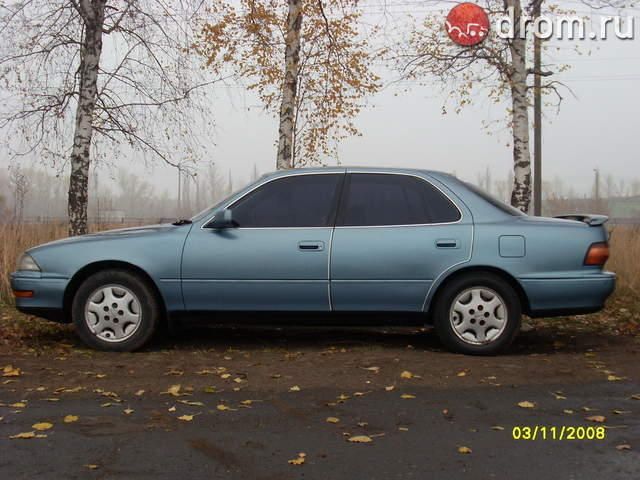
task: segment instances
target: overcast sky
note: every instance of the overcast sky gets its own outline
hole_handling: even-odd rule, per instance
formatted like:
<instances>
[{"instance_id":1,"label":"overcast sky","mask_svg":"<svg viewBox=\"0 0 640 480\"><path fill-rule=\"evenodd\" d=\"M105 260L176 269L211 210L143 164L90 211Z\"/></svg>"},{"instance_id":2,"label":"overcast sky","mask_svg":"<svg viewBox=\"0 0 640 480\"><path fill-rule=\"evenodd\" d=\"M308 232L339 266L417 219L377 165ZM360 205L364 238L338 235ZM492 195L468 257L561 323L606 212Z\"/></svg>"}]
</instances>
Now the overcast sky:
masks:
<instances>
[{"instance_id":1,"label":"overcast sky","mask_svg":"<svg viewBox=\"0 0 640 480\"><path fill-rule=\"evenodd\" d=\"M572 69L557 78L570 86L576 97L567 92L559 114L550 108L546 109L543 136L544 179L561 177L579 193L588 193L593 185L593 169L598 168L619 178L640 177L638 117L640 110L640 39L622 41L610 38L605 41L564 40L556 42L561 51L552 54L557 62L572 64ZM504 116L504 105L495 105L481 98L458 114L441 115L443 97L436 82L426 86L413 84L407 93L403 87L388 87L369 100L368 106L355 121L363 136L344 140L339 149L339 161L346 165L400 166L452 171L464 179L475 180L479 171L490 168L494 178L505 178L512 165L509 131L488 135L482 127L483 121ZM247 180L255 163L260 174L274 170L277 120L262 111L256 98L237 87L217 87L212 96L217 127L211 138L210 157L222 172L232 171L237 186ZM161 189L175 190L175 170L157 166L147 170L142 167L133 167L135 172L144 173ZM394 0L396 20L416 2ZM591 55L576 55L575 46ZM628 13L640 17L640 9L632 9ZM132 168L130 162L123 162L121 168ZM375 10L369 10L365 16L376 16ZM640 30L640 19L636 18L636 31ZM580 6L580 12L588 12L588 7ZM393 76L385 74L385 81L393 80Z\"/></svg>"}]
</instances>

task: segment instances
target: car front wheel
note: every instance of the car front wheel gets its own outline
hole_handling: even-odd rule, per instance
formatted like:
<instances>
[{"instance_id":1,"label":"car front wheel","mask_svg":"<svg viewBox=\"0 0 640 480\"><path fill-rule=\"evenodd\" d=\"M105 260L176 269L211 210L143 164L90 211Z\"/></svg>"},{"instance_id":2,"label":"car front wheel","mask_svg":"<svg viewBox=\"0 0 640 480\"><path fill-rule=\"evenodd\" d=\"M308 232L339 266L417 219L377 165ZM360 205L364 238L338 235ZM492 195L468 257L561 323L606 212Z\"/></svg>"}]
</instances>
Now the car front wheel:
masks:
<instances>
[{"instance_id":1,"label":"car front wheel","mask_svg":"<svg viewBox=\"0 0 640 480\"><path fill-rule=\"evenodd\" d=\"M147 283L136 274L121 270L107 270L92 275L81 284L74 298L72 309L72 317L79 337L91 347L102 350L121 351L135 351L149 341L159 324L160 312L154 293Z\"/></svg>"},{"instance_id":2,"label":"car front wheel","mask_svg":"<svg viewBox=\"0 0 640 480\"><path fill-rule=\"evenodd\" d=\"M519 331L521 320L521 307L519 298L511 285L500 277L492 273L475 272L454 279L444 286L437 299L434 312L436 332L443 343L451 350L465 354L488 355L496 353L510 345Z\"/></svg>"}]
</instances>

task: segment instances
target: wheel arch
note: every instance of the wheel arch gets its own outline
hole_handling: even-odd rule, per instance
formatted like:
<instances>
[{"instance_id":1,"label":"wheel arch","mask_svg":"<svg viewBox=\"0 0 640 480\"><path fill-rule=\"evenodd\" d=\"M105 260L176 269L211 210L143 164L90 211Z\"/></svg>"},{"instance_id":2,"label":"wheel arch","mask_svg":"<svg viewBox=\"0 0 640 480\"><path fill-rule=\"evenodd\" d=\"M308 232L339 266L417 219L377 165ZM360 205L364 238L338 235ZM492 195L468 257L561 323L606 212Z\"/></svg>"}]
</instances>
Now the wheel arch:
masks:
<instances>
[{"instance_id":1,"label":"wheel arch","mask_svg":"<svg viewBox=\"0 0 640 480\"><path fill-rule=\"evenodd\" d=\"M164 320L167 316L167 310L165 301L157 285L150 275L143 269L138 266L128 262L115 260L104 260L87 264L75 273L67 285L64 292L63 303L64 318L71 319L71 310L74 297L78 289L83 282L92 275L101 271L110 270L122 270L133 273L141 277L150 287L153 291L161 311Z\"/></svg>"},{"instance_id":2,"label":"wheel arch","mask_svg":"<svg viewBox=\"0 0 640 480\"><path fill-rule=\"evenodd\" d=\"M506 271L497 267L482 265L475 265L463 267L450 273L437 285L435 290L430 299L427 299L427 303L426 310L429 322L432 323L431 314L434 306L438 300L439 295L443 292L447 284L460 277L470 273L490 273L496 275L504 280L513 287L520 301L522 312L528 315L530 311L530 306L528 297L521 283L512 275Z\"/></svg>"}]
</instances>

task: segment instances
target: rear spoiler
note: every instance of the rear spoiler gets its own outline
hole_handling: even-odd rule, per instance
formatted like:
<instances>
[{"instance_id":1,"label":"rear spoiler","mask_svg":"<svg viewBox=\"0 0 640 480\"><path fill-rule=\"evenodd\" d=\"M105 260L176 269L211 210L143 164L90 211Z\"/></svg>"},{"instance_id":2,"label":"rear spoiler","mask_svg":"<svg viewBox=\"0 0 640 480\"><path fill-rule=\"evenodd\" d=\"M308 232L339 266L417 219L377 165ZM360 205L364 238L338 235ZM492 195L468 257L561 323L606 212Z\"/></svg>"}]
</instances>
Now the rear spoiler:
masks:
<instances>
[{"instance_id":1,"label":"rear spoiler","mask_svg":"<svg viewBox=\"0 0 640 480\"><path fill-rule=\"evenodd\" d=\"M608 221L609 217L605 215L591 214L569 214L565 215L558 215L552 218L556 218L572 220L583 222L591 226L600 226Z\"/></svg>"}]
</instances>

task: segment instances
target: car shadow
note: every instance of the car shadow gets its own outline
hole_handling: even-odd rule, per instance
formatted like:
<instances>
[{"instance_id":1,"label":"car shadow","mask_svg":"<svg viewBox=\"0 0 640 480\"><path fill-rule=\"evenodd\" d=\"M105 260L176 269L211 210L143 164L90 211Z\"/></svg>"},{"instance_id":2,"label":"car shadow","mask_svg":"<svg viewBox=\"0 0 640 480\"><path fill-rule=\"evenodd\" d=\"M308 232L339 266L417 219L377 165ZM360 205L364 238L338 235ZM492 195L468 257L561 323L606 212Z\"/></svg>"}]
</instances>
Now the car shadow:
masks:
<instances>
[{"instance_id":1,"label":"car shadow","mask_svg":"<svg viewBox=\"0 0 640 480\"><path fill-rule=\"evenodd\" d=\"M436 352L445 351L432 328L415 326L403 327L385 325L381 326L325 325L299 326L306 319L301 316L297 323L284 325L260 324L245 324L239 319L233 323L223 323L181 322L159 335L142 351L155 352L167 350L218 349L232 348L246 350L273 348L291 350L338 348L380 348L402 350L409 348ZM537 321L518 335L514 342L503 355L520 355L566 353L583 353L602 348L625 344L627 337L614 334L606 330L584 329L569 322L544 321ZM73 326L48 323L32 317L22 324L22 334L17 334L13 344L39 350L45 348L55 348L62 345L76 349L87 349L73 332Z\"/></svg>"},{"instance_id":2,"label":"car shadow","mask_svg":"<svg viewBox=\"0 0 640 480\"><path fill-rule=\"evenodd\" d=\"M169 335L165 335L149 346L148 350L155 351L169 348L183 350L198 348L232 348L246 350L273 348L292 350L369 347L401 350L409 348L436 352L445 350L432 327L408 327L386 326L369 327L361 326L238 325L219 324L213 325L182 325ZM511 346L502 354L516 356L536 354L571 353L584 353L605 347L624 344L626 338L601 331L590 331L553 328L553 324L530 327L520 333Z\"/></svg>"}]
</instances>

